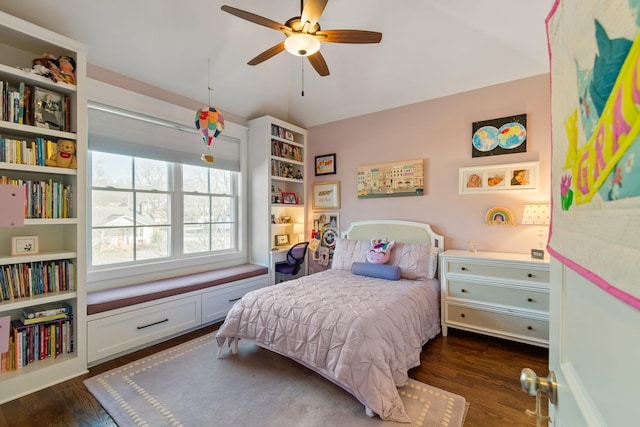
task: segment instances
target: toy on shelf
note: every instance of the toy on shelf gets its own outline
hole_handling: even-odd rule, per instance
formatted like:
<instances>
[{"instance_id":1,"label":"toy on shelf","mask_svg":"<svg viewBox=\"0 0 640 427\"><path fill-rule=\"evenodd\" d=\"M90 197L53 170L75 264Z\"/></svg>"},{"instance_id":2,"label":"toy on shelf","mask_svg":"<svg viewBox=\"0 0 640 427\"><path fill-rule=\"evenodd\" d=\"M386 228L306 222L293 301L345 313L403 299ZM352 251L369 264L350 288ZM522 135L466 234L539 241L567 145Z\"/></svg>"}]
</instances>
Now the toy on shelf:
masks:
<instances>
[{"instance_id":1,"label":"toy on shelf","mask_svg":"<svg viewBox=\"0 0 640 427\"><path fill-rule=\"evenodd\" d=\"M50 158L45 160L45 165L73 169L77 169L77 160L75 154L75 143L70 140L60 139L57 143L57 152L53 154Z\"/></svg>"}]
</instances>

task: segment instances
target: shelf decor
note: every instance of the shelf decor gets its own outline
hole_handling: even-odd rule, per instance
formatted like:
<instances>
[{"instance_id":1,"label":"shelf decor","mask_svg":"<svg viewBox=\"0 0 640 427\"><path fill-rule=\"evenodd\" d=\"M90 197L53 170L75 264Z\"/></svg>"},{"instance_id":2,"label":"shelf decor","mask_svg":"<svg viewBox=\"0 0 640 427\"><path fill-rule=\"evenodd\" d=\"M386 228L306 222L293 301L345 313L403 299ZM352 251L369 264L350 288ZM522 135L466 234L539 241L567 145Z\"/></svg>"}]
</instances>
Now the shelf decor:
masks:
<instances>
[{"instance_id":1,"label":"shelf decor","mask_svg":"<svg viewBox=\"0 0 640 427\"><path fill-rule=\"evenodd\" d=\"M312 207L315 209L340 209L340 181L335 182L328 182L313 184L313 194Z\"/></svg>"},{"instance_id":2,"label":"shelf decor","mask_svg":"<svg viewBox=\"0 0 640 427\"><path fill-rule=\"evenodd\" d=\"M491 209L487 212L486 217L485 224L493 226L501 225L504 226L510 226L514 225L513 215L509 209L502 207L496 207Z\"/></svg>"},{"instance_id":3,"label":"shelf decor","mask_svg":"<svg viewBox=\"0 0 640 427\"><path fill-rule=\"evenodd\" d=\"M14 236L11 240L11 256L31 255L39 254L39 240L38 236Z\"/></svg>"}]
</instances>

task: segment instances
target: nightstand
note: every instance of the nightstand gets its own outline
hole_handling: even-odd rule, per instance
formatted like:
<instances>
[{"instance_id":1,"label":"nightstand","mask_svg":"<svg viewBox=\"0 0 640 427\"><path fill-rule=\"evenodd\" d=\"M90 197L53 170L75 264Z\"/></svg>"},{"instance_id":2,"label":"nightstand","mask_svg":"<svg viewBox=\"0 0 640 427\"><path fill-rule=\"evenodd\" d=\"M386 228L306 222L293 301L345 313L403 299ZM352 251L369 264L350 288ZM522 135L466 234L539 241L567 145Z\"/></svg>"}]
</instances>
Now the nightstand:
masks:
<instances>
[{"instance_id":1,"label":"nightstand","mask_svg":"<svg viewBox=\"0 0 640 427\"><path fill-rule=\"evenodd\" d=\"M517 254L493 252L472 252L461 250L447 250L440 255L441 304L441 319L443 336L447 336L448 328L455 328L545 347L549 346L549 285L550 267L549 260L534 260L527 254Z\"/></svg>"}]
</instances>

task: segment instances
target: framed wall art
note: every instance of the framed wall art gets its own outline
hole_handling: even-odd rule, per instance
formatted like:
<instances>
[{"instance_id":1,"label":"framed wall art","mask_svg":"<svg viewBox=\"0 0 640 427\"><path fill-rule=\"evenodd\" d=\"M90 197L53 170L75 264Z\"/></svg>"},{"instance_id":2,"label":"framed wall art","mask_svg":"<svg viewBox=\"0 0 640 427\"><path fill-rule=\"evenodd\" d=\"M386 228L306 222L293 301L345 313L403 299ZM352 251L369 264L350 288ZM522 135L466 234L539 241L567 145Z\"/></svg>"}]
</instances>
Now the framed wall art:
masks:
<instances>
[{"instance_id":1,"label":"framed wall art","mask_svg":"<svg viewBox=\"0 0 640 427\"><path fill-rule=\"evenodd\" d=\"M424 194L424 159L418 159L414 160L401 161L357 167L357 195L358 199L371 198L415 196L420 196Z\"/></svg>"},{"instance_id":2,"label":"framed wall art","mask_svg":"<svg viewBox=\"0 0 640 427\"><path fill-rule=\"evenodd\" d=\"M337 174L336 161L336 155L334 152L333 154L323 155L315 157L315 174L316 176L333 174Z\"/></svg>"},{"instance_id":3,"label":"framed wall art","mask_svg":"<svg viewBox=\"0 0 640 427\"><path fill-rule=\"evenodd\" d=\"M506 191L534 191L538 189L539 183L539 162L535 162L517 163L459 168L459 194L469 194L486 193Z\"/></svg>"},{"instance_id":4,"label":"framed wall art","mask_svg":"<svg viewBox=\"0 0 640 427\"><path fill-rule=\"evenodd\" d=\"M312 209L340 209L340 181L335 182L328 182L313 184L312 194L313 192L312 203Z\"/></svg>"},{"instance_id":5,"label":"framed wall art","mask_svg":"<svg viewBox=\"0 0 640 427\"><path fill-rule=\"evenodd\" d=\"M527 125L526 118L526 114L518 115L488 120L476 122L472 123L472 157L480 157L505 154L526 152Z\"/></svg>"}]
</instances>

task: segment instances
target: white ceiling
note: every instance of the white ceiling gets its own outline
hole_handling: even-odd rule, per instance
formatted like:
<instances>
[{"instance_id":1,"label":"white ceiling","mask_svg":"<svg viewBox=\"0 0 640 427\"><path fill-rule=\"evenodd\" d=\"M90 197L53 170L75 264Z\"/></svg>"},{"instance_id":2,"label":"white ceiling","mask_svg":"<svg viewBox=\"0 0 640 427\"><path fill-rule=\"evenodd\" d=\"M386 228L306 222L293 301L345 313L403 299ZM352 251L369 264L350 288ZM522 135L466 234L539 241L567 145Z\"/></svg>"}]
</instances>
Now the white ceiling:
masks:
<instances>
[{"instance_id":1,"label":"white ceiling","mask_svg":"<svg viewBox=\"0 0 640 427\"><path fill-rule=\"evenodd\" d=\"M221 5L226 4L284 23L288 18L299 15L300 0L288 0L0 0L0 8L6 12L87 44L89 63L197 101L207 106L211 95L213 106L246 119L268 114L308 127L549 72L544 21L554 0L331 0L319 21L322 29L360 29L382 32L381 44L362 45L323 43L321 51L329 66L330 76L320 78L307 61L284 52L256 66L246 65L248 60L284 39L282 33L241 19L220 10ZM209 81L214 90L210 95L208 88Z\"/></svg>"}]
</instances>

